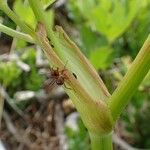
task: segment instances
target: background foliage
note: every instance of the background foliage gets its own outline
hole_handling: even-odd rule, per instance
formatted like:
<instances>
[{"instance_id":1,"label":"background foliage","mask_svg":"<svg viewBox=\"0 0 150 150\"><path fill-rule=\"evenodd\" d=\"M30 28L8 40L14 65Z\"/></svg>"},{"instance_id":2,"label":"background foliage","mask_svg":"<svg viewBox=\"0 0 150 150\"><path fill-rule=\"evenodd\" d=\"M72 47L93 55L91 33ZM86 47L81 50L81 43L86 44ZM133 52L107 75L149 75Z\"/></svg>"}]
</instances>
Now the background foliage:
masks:
<instances>
[{"instance_id":1,"label":"background foliage","mask_svg":"<svg viewBox=\"0 0 150 150\"><path fill-rule=\"evenodd\" d=\"M122 79L126 72L150 31L150 0L123 0L125 1L118 0L114 1L108 0L69 0L59 9L47 10L47 17L50 21L51 26L54 24L58 24L62 25L85 54L100 73L111 94ZM41 89L45 78L39 72L39 68L37 67L36 60L37 52L35 46L33 49L30 44L20 40L16 40L16 44L14 50L19 59L5 62L6 61L1 60L0 65L0 82L6 89L11 97L13 98L16 92L22 90L26 90L37 91ZM141 148L150 148L150 131L149 127L150 121L150 72L134 95L130 104L126 109L119 122L123 128L124 131L118 134L134 146ZM79 131L73 131L72 129L66 128L66 133L70 141L70 150L74 150L78 144L78 149L88 149L88 144L89 142L86 130L81 121L77 122ZM36 24L35 18L31 9L29 6L27 1L17 0L8 2L12 8L27 24L33 28L35 28ZM17 28L14 23L1 12L0 13L2 23L12 28ZM18 60L28 65L30 69L26 71L19 67ZM43 0L46 8L55 1ZM7 35L1 34L1 39L8 39ZM13 41L10 37L8 41Z\"/></svg>"}]
</instances>

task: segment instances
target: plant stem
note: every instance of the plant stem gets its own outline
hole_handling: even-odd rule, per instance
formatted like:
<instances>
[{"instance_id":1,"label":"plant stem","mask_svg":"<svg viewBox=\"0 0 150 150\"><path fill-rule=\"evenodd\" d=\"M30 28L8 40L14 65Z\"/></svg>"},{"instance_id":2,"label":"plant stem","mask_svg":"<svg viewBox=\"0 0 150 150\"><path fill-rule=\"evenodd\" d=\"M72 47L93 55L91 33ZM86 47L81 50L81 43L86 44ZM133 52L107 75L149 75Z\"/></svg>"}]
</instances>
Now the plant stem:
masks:
<instances>
[{"instance_id":1,"label":"plant stem","mask_svg":"<svg viewBox=\"0 0 150 150\"><path fill-rule=\"evenodd\" d=\"M33 0L29 0L29 3L34 13L36 18L38 21L39 22L45 23L43 24L45 25L47 32L48 36L52 41L53 42L54 42L55 36L54 35L54 31L53 33L51 26L50 28L50 23L48 18L47 17L45 12L44 9L43 3L41 1Z\"/></svg>"},{"instance_id":2,"label":"plant stem","mask_svg":"<svg viewBox=\"0 0 150 150\"><path fill-rule=\"evenodd\" d=\"M98 135L90 134L91 142L91 146L92 150L112 150L113 149L112 142L112 133L111 133L107 135Z\"/></svg>"},{"instance_id":3,"label":"plant stem","mask_svg":"<svg viewBox=\"0 0 150 150\"><path fill-rule=\"evenodd\" d=\"M134 93L137 89L140 84L150 69L150 35L145 42L139 53L132 64L122 81L121 81L119 85L115 91L112 95L109 100L109 106L114 120L115 122L123 110L126 105L128 104L129 100Z\"/></svg>"},{"instance_id":4,"label":"plant stem","mask_svg":"<svg viewBox=\"0 0 150 150\"><path fill-rule=\"evenodd\" d=\"M4 25L3 26L0 22L0 32L2 32L13 37L15 37L26 41L31 43L35 43L34 39L30 36L27 34L14 30Z\"/></svg>"},{"instance_id":5,"label":"plant stem","mask_svg":"<svg viewBox=\"0 0 150 150\"><path fill-rule=\"evenodd\" d=\"M33 30L34 29L31 29L28 25L27 26L25 22L20 19L21 18L17 16L9 7L6 2L2 1L3 2L0 1L2 4L0 6L0 10L1 10L9 16L7 17L10 17L21 29L23 31L27 33L33 37L35 36L35 34Z\"/></svg>"}]
</instances>

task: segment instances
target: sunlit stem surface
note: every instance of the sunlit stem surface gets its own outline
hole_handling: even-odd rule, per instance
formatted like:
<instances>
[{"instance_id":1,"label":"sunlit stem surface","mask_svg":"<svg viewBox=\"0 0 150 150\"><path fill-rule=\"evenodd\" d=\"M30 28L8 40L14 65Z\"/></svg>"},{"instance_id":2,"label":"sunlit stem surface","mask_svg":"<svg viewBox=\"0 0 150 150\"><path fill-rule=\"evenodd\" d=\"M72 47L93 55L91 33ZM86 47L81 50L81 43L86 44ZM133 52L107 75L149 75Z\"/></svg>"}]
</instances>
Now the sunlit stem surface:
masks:
<instances>
[{"instance_id":1,"label":"sunlit stem surface","mask_svg":"<svg viewBox=\"0 0 150 150\"><path fill-rule=\"evenodd\" d=\"M92 150L112 150L113 149L112 142L112 133L104 135L98 135L90 134L91 144L91 146Z\"/></svg>"},{"instance_id":2,"label":"sunlit stem surface","mask_svg":"<svg viewBox=\"0 0 150 150\"><path fill-rule=\"evenodd\" d=\"M112 95L109 100L109 107L111 111L114 121L116 121L124 109L125 107L128 103L131 97L137 89L140 84L148 72L149 72L150 68L150 35L145 42L143 46L135 59L132 64L125 76L121 82L118 87Z\"/></svg>"}]
</instances>

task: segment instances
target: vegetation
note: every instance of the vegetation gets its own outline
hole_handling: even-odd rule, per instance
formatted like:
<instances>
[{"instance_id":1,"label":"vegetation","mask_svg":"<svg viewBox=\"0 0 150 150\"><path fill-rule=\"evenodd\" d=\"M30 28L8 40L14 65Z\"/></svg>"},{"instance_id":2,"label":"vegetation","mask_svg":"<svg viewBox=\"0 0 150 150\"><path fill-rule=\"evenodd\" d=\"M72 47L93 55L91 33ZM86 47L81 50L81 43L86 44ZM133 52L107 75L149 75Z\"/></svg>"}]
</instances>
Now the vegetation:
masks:
<instances>
[{"instance_id":1,"label":"vegetation","mask_svg":"<svg viewBox=\"0 0 150 150\"><path fill-rule=\"evenodd\" d=\"M59 9L55 8L58 5L52 0L43 1L30 0L26 1L16 0L8 6L8 3L3 0L0 0L0 5L2 20L3 23L0 24L0 31L13 37L13 43L16 45L11 44L11 52L15 57L5 61L7 59L3 56L0 65L0 82L2 86L12 98L8 103L18 114L22 116L22 110L24 110L32 103L24 102L17 102L15 95L16 91L25 90L29 90L38 93L41 88L45 78L39 72L39 68L40 64L37 64L38 49L42 49L45 55L40 59L49 61L50 66L58 67L61 72L65 67L65 80L63 85L64 89L69 96L80 115L81 119L76 122L79 130L74 130L66 126L66 134L70 140L69 145L69 149L90 149L90 143L93 150L105 149L112 150L112 133L115 127L120 123L126 133L115 131L119 135L131 140L127 140L133 147L146 148L150 148L149 139L150 133L148 125L149 123L150 75L149 71L150 67L150 38L149 33L150 29L149 25L150 15L149 11L150 1L148 0L141 1L137 0L116 1L94 0L76 0L78 1L70 0L62 5ZM64 27L57 26L53 29L55 24L54 19L55 15L55 21ZM94 67L99 71L102 76L103 82L94 68ZM2 93L1 102L6 98ZM88 57L89 61L85 58L84 54ZM132 98L130 105L127 105ZM62 12L67 14L62 16ZM122 115L119 121L117 119ZM2 34L1 37L7 36ZM73 42L69 37L73 38ZM1 111L3 106L1 104ZM64 28L67 33L62 29Z\"/></svg>"}]
</instances>

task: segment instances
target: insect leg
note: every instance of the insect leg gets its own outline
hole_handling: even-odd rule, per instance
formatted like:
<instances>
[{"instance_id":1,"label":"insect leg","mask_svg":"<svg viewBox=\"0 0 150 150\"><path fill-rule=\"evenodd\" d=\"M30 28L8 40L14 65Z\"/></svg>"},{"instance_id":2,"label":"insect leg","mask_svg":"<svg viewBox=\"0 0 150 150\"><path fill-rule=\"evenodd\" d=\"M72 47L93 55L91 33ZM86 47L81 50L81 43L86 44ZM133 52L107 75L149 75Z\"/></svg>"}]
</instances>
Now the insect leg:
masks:
<instances>
[{"instance_id":1,"label":"insect leg","mask_svg":"<svg viewBox=\"0 0 150 150\"><path fill-rule=\"evenodd\" d=\"M55 87L56 81L55 79L50 79L46 80L44 84L44 89L45 87L46 92L50 91Z\"/></svg>"}]
</instances>

